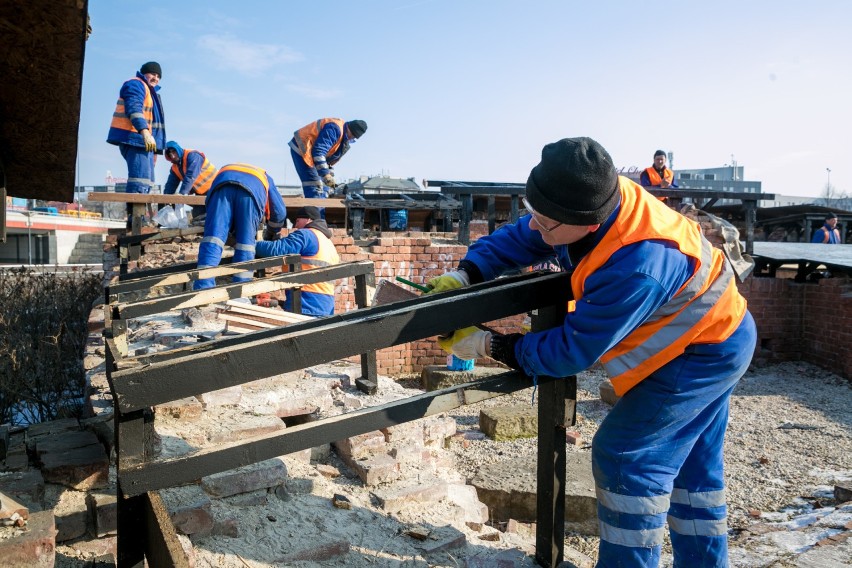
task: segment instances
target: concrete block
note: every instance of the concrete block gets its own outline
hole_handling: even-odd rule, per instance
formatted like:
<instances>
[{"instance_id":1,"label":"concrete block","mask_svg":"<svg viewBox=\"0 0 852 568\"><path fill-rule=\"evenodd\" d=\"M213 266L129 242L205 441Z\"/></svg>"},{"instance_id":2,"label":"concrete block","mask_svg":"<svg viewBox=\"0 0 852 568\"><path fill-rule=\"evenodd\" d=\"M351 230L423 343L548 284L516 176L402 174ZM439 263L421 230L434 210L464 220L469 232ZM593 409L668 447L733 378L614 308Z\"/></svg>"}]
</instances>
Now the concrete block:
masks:
<instances>
[{"instance_id":1,"label":"concrete block","mask_svg":"<svg viewBox=\"0 0 852 568\"><path fill-rule=\"evenodd\" d=\"M333 443L333 445L341 456L346 456L353 459L358 459L369 455L373 453L385 451L385 435L380 431L373 431L341 440Z\"/></svg>"},{"instance_id":2,"label":"concrete block","mask_svg":"<svg viewBox=\"0 0 852 568\"><path fill-rule=\"evenodd\" d=\"M502 521L513 519L523 522L534 522L536 518L537 473L535 463L525 459L515 459L483 466L469 483L476 488L479 500L486 504L494 521ZM565 512L566 530L588 535L597 535L599 531L597 519L597 507L594 482L592 477L591 456L589 452L574 452L567 454L566 465L566 481Z\"/></svg>"},{"instance_id":3,"label":"concrete block","mask_svg":"<svg viewBox=\"0 0 852 568\"><path fill-rule=\"evenodd\" d=\"M435 416L422 419L423 435L426 445L431 445L440 447L444 447L445 441L456 433L457 429L457 423L453 418L446 416Z\"/></svg>"},{"instance_id":4,"label":"concrete block","mask_svg":"<svg viewBox=\"0 0 852 568\"><path fill-rule=\"evenodd\" d=\"M481 502L478 497L476 488L471 485L463 484L450 484L447 488L447 500L462 509L465 521L484 523L488 521L489 517L488 506Z\"/></svg>"},{"instance_id":5,"label":"concrete block","mask_svg":"<svg viewBox=\"0 0 852 568\"><path fill-rule=\"evenodd\" d=\"M180 421L193 421L198 420L201 416L203 411L203 407L200 401L194 396L184 398L154 406L155 415L167 416Z\"/></svg>"},{"instance_id":6,"label":"concrete block","mask_svg":"<svg viewBox=\"0 0 852 568\"><path fill-rule=\"evenodd\" d=\"M202 488L196 485L166 489L159 492L178 534L205 536L211 534L214 524L211 512L212 505L209 497Z\"/></svg>"},{"instance_id":7,"label":"concrete block","mask_svg":"<svg viewBox=\"0 0 852 568\"><path fill-rule=\"evenodd\" d=\"M53 508L56 529L57 533L55 538L56 542L63 542L79 538L87 533L91 524L87 505L85 492L70 490L63 490L59 496L58 501Z\"/></svg>"},{"instance_id":8,"label":"concrete block","mask_svg":"<svg viewBox=\"0 0 852 568\"><path fill-rule=\"evenodd\" d=\"M104 448L97 440L96 436L90 432L84 432L94 439L95 443L87 446L70 449L66 451L52 451L39 455L42 463L41 471L46 481L65 485L74 489L81 491L104 487L108 484L109 460Z\"/></svg>"},{"instance_id":9,"label":"concrete block","mask_svg":"<svg viewBox=\"0 0 852 568\"><path fill-rule=\"evenodd\" d=\"M495 441L506 441L521 438L530 438L538 436L537 427L538 415L537 408L530 405L515 405L513 406L501 406L484 409L480 411L479 422L480 430Z\"/></svg>"},{"instance_id":10,"label":"concrete block","mask_svg":"<svg viewBox=\"0 0 852 568\"><path fill-rule=\"evenodd\" d=\"M117 529L117 498L115 494L111 494L98 492L88 494L87 499L87 504L93 527L93 534L99 538L109 535L115 534Z\"/></svg>"},{"instance_id":11,"label":"concrete block","mask_svg":"<svg viewBox=\"0 0 852 568\"><path fill-rule=\"evenodd\" d=\"M244 415L238 420L233 420L226 422L220 422L216 427L211 429L208 434L208 440L214 444L219 444L242 440L248 437L270 433L282 430L286 428L283 422L275 416L258 416Z\"/></svg>"},{"instance_id":12,"label":"concrete block","mask_svg":"<svg viewBox=\"0 0 852 568\"><path fill-rule=\"evenodd\" d=\"M614 388L611 382L607 379L600 383L599 387L599 391L601 400L610 405L615 405L618 401L621 398L615 394Z\"/></svg>"},{"instance_id":13,"label":"concrete block","mask_svg":"<svg viewBox=\"0 0 852 568\"><path fill-rule=\"evenodd\" d=\"M14 529L10 538L0 538L0 557L4 568L51 568L55 565L56 532L53 511L43 511L30 514L26 530Z\"/></svg>"},{"instance_id":14,"label":"concrete block","mask_svg":"<svg viewBox=\"0 0 852 568\"><path fill-rule=\"evenodd\" d=\"M239 404L242 397L242 387L239 385L201 394L199 397L205 408Z\"/></svg>"},{"instance_id":15,"label":"concrete block","mask_svg":"<svg viewBox=\"0 0 852 568\"><path fill-rule=\"evenodd\" d=\"M366 485L371 486L396 480L400 475L400 465L398 461L390 456L386 455L378 455L358 460L353 459L347 456L340 456L343 460Z\"/></svg>"},{"instance_id":16,"label":"concrete block","mask_svg":"<svg viewBox=\"0 0 852 568\"><path fill-rule=\"evenodd\" d=\"M416 421L407 422L397 425L381 429L387 443L391 444L403 441L407 442L413 445L418 445L423 446L425 442L424 437L424 428L422 420L414 420Z\"/></svg>"},{"instance_id":17,"label":"concrete block","mask_svg":"<svg viewBox=\"0 0 852 568\"><path fill-rule=\"evenodd\" d=\"M501 368L483 367L476 367L472 370L468 371L452 371L447 369L446 365L428 365L421 372L421 382L424 390L429 391L437 390L484 379L496 374L504 373L507 370Z\"/></svg>"},{"instance_id":18,"label":"concrete block","mask_svg":"<svg viewBox=\"0 0 852 568\"><path fill-rule=\"evenodd\" d=\"M40 471L36 469L32 469L25 471L4 473L0 474L0 487L5 494L29 508L31 510L42 510L45 506L45 481Z\"/></svg>"},{"instance_id":19,"label":"concrete block","mask_svg":"<svg viewBox=\"0 0 852 568\"><path fill-rule=\"evenodd\" d=\"M435 484L419 485L398 490L389 490L373 492L383 510L389 513L397 513L410 503L436 503L448 497L448 486L445 482Z\"/></svg>"},{"instance_id":20,"label":"concrete block","mask_svg":"<svg viewBox=\"0 0 852 568\"><path fill-rule=\"evenodd\" d=\"M216 497L223 497L277 486L285 482L288 476L287 467L282 458L273 458L264 461L224 472L207 476L202 479L202 486L205 492Z\"/></svg>"}]
</instances>

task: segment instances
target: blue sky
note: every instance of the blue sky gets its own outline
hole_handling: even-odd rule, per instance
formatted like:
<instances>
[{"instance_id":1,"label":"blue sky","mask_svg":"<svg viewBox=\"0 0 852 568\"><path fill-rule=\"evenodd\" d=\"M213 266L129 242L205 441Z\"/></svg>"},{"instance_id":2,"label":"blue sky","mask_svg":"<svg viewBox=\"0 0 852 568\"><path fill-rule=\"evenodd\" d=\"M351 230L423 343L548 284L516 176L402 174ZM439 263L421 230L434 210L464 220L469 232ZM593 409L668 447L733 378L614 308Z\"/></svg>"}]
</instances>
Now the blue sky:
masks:
<instances>
[{"instance_id":1,"label":"blue sky","mask_svg":"<svg viewBox=\"0 0 852 568\"><path fill-rule=\"evenodd\" d=\"M734 158L745 170L746 179L762 180L764 193L820 196L829 178L836 190L852 193L852 44L852 3L843 1L699 2L444 0L330 0L322 3L265 1L224 2L188 0L165 4L104 0L89 0L93 33L86 45L79 150L79 184L102 185L108 169L118 178L127 173L117 148L104 142L120 85L150 59L163 65L162 91L168 138L204 152L216 166L243 161L266 168L278 184L299 184L286 146L294 130L320 117L367 120L370 129L335 168L339 180L365 175L477 181L523 182L539 159L542 146L563 137L590 136L606 146L618 167L647 167L658 148L674 153L674 169L724 166ZM168 162L158 160L156 183L166 183Z\"/></svg>"}]
</instances>

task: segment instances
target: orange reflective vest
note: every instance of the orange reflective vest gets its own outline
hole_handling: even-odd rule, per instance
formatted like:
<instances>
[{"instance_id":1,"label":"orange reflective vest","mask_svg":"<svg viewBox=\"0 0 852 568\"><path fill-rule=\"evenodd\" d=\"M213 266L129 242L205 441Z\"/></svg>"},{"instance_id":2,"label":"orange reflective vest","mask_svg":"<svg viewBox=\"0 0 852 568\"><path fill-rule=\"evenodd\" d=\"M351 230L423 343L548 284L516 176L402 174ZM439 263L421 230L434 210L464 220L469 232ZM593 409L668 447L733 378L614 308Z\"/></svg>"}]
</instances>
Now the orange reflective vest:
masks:
<instances>
[{"instance_id":1,"label":"orange reflective vest","mask_svg":"<svg viewBox=\"0 0 852 568\"><path fill-rule=\"evenodd\" d=\"M671 299L636 329L601 357L601 362L611 378L616 394L622 395L642 380L683 353L690 344L723 342L736 330L746 313L746 301L738 292L732 268L722 252L711 245L701 232L699 225L667 207L637 184L620 175L621 208L614 223L596 246L576 267L571 280L574 297L581 302L586 278L604 265L615 252L627 245L649 239L672 241L683 254L693 258L694 271L692 276Z\"/></svg>"},{"instance_id":2,"label":"orange reflective vest","mask_svg":"<svg viewBox=\"0 0 852 568\"><path fill-rule=\"evenodd\" d=\"M196 151L204 159L200 170L192 186L191 192L197 195L205 195L209 190L213 180L217 173L215 166L207 159L204 153ZM171 171L182 181L184 178L184 173L187 168L187 158L190 152L194 152L194 150L188 149L184 149L182 163L182 168L178 168L178 164L172 164Z\"/></svg>"},{"instance_id":3,"label":"orange reflective vest","mask_svg":"<svg viewBox=\"0 0 852 568\"><path fill-rule=\"evenodd\" d=\"M123 98L119 97L117 101L110 127L136 133L137 132L125 110L125 102ZM138 77L135 77L130 80L135 80L141 82L144 86L146 92L143 104L143 117L148 124L149 129L153 129L153 121L154 123L153 111L154 103L150 88L146 82Z\"/></svg>"},{"instance_id":4,"label":"orange reflective vest","mask_svg":"<svg viewBox=\"0 0 852 568\"><path fill-rule=\"evenodd\" d=\"M313 232L317 238L319 245L319 250L315 255L309 256L302 256L301 269L306 270L340 264L340 259L335 247L331 240L324 235L321 231L313 228L304 228L303 230L309 230ZM307 284L300 289L304 292L309 292L330 295L334 295L335 282L319 282L321 283Z\"/></svg>"},{"instance_id":5,"label":"orange reflective vest","mask_svg":"<svg viewBox=\"0 0 852 568\"><path fill-rule=\"evenodd\" d=\"M654 167L649 167L645 169L645 173L647 174L652 186L660 186L664 178L670 185L673 181L674 177L673 171L669 168L665 168L663 172L663 176L661 177Z\"/></svg>"},{"instance_id":6,"label":"orange reflective vest","mask_svg":"<svg viewBox=\"0 0 852 568\"><path fill-rule=\"evenodd\" d=\"M266 191L265 210L265 216L266 220L270 220L271 214L269 196L269 185L266 170L249 164L240 163L226 165L218 171L220 174L224 172L231 171L246 173L255 177L260 181Z\"/></svg>"},{"instance_id":7,"label":"orange reflective vest","mask_svg":"<svg viewBox=\"0 0 852 568\"><path fill-rule=\"evenodd\" d=\"M345 121L338 118L325 118L320 119L301 128L294 133L294 140L296 144L296 150L302 157L306 164L311 167L315 166L311 150L320 132L325 125L329 123L333 123L338 125L343 134L344 128ZM332 155L340 146L344 138L341 133L341 136L329 150L326 155Z\"/></svg>"}]
</instances>

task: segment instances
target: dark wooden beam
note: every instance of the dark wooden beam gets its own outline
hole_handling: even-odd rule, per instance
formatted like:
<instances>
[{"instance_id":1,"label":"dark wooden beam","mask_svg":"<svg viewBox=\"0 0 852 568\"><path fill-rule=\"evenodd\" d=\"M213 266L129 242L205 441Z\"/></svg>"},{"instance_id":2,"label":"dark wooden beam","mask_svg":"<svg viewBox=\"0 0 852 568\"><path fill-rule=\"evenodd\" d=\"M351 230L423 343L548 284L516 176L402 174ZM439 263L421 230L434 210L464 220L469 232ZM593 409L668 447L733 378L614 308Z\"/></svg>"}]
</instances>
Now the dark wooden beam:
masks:
<instances>
[{"instance_id":1,"label":"dark wooden beam","mask_svg":"<svg viewBox=\"0 0 852 568\"><path fill-rule=\"evenodd\" d=\"M201 290L144 300L137 302L120 303L113 306L113 319L129 319L157 313L220 302L242 297L254 296L261 293L298 287L303 285L323 282L350 277L375 271L372 261L357 261L292 273L282 273L260 279Z\"/></svg>"},{"instance_id":2,"label":"dark wooden beam","mask_svg":"<svg viewBox=\"0 0 852 568\"><path fill-rule=\"evenodd\" d=\"M425 417L447 412L459 407L529 388L533 382L521 372L510 371L487 379L455 386L309 423L290 427L283 431L254 436L207 449L200 450L191 455L148 462L121 469L119 474L124 492L132 495L190 483L202 477L310 448ZM539 382L540 387L557 380L542 377Z\"/></svg>"},{"instance_id":3,"label":"dark wooden beam","mask_svg":"<svg viewBox=\"0 0 852 568\"><path fill-rule=\"evenodd\" d=\"M146 528L145 553L147 562L149 566L160 568L190 568L190 562L180 543L175 527L159 493L155 492L148 492L145 496L145 514Z\"/></svg>"},{"instance_id":4,"label":"dark wooden beam","mask_svg":"<svg viewBox=\"0 0 852 568\"><path fill-rule=\"evenodd\" d=\"M259 379L428 337L558 303L565 304L570 297L570 276L566 273L532 273L498 280L444 293L424 296L400 302L318 319L316 321L205 342L183 356L113 373L114 394L117 406L125 411L146 407L196 394L233 386Z\"/></svg>"}]
</instances>

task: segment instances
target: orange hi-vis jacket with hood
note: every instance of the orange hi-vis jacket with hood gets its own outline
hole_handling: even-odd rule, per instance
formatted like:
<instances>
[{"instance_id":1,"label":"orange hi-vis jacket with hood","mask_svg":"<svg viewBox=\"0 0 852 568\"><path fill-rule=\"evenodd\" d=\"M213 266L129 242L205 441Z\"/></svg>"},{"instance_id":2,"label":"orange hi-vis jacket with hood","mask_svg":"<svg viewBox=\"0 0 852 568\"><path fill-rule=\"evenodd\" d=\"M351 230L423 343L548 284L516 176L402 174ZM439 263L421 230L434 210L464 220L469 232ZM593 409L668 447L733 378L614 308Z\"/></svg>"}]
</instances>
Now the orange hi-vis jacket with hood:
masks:
<instances>
[{"instance_id":1,"label":"orange hi-vis jacket with hood","mask_svg":"<svg viewBox=\"0 0 852 568\"><path fill-rule=\"evenodd\" d=\"M203 195L208 192L217 173L215 166L207 159L204 153L190 149L184 148L180 169L177 164L172 164L171 170L179 180L184 180L184 174L187 170L187 161L190 154L194 152L203 158L203 162L192 186L192 192L198 195Z\"/></svg>"},{"instance_id":2,"label":"orange hi-vis jacket with hood","mask_svg":"<svg viewBox=\"0 0 852 568\"><path fill-rule=\"evenodd\" d=\"M639 186L626 178L619 177L621 208L613 225L591 252L580 261L572 275L571 281L574 297L581 301L586 278L605 264L613 254L623 246L649 239L672 241L683 254L693 258L694 274L669 301L658 309L646 320L600 358L611 379L616 393L620 396L655 371L682 354L690 344L719 343L728 338L738 327L746 313L746 301L738 291L732 267L721 251L713 247L701 232L699 225L669 208Z\"/></svg>"},{"instance_id":3,"label":"orange hi-vis jacket with hood","mask_svg":"<svg viewBox=\"0 0 852 568\"><path fill-rule=\"evenodd\" d=\"M315 167L314 159L312 153L312 148L324 126L329 123L334 123L340 128L341 136L331 147L328 151L326 155L331 155L335 153L340 146L344 138L343 134L344 132L345 121L338 118L323 118L311 123L296 131L291 146L304 160L307 165L311 167ZM295 141L295 147L292 146Z\"/></svg>"}]
</instances>

